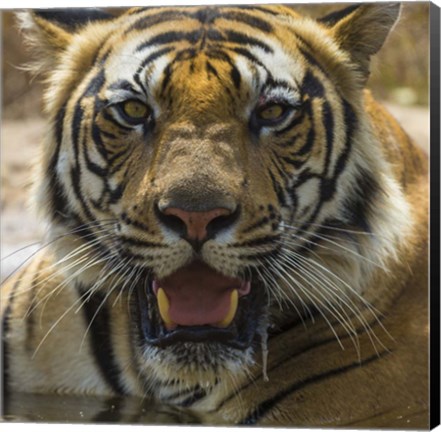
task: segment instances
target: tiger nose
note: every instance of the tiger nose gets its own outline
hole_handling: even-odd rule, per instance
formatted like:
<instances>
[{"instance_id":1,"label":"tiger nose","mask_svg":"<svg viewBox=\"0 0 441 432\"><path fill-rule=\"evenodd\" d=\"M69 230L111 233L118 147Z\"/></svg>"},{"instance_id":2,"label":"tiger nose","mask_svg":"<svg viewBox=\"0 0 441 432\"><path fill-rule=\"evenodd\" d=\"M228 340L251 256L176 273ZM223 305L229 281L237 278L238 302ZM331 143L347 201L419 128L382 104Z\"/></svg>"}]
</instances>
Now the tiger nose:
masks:
<instances>
[{"instance_id":1,"label":"tiger nose","mask_svg":"<svg viewBox=\"0 0 441 432\"><path fill-rule=\"evenodd\" d=\"M237 211L232 211L226 208L216 208L205 211L187 211L183 209L174 207L170 207L161 211L163 216L160 219L162 223L170 229L180 234L193 244L200 244L212 237L221 230L233 224L237 217Z\"/></svg>"}]
</instances>

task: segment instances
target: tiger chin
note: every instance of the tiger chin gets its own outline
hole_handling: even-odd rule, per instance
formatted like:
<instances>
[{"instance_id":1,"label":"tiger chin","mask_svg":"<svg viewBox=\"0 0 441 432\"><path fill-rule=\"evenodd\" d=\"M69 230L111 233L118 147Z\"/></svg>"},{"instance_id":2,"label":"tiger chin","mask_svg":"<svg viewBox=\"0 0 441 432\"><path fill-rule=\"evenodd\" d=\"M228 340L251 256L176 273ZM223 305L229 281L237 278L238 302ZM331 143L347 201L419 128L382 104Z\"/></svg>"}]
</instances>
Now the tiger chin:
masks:
<instances>
[{"instance_id":1,"label":"tiger chin","mask_svg":"<svg viewBox=\"0 0 441 432\"><path fill-rule=\"evenodd\" d=\"M51 228L40 252L4 284L3 324L6 383L10 391L152 397L165 403L215 414L228 423L304 425L352 424L396 404L426 406L427 367L426 363L427 205L427 157L366 89L370 58L380 49L398 17L399 4L354 5L317 20L297 14L292 8L270 5L247 6L134 8L115 16L98 9L42 10L19 13L20 25L36 59L30 68L44 76L47 128L35 179L36 206ZM360 400L360 409L347 406L347 399Z\"/></svg>"}]
</instances>

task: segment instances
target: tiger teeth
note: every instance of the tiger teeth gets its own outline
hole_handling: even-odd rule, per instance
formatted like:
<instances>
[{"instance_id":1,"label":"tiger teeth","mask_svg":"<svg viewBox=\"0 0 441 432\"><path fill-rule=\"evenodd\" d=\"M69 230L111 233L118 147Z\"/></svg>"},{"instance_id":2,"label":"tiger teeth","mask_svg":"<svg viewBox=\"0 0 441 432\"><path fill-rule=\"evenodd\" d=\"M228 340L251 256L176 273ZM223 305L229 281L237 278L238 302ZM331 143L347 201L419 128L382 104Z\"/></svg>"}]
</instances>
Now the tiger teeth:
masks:
<instances>
[{"instance_id":1,"label":"tiger teeth","mask_svg":"<svg viewBox=\"0 0 441 432\"><path fill-rule=\"evenodd\" d=\"M162 288L158 288L157 293L157 299L159 311L160 315L167 330L170 330L176 327L176 325L171 319L169 315L169 310L170 304L165 292Z\"/></svg>"},{"instance_id":2,"label":"tiger teeth","mask_svg":"<svg viewBox=\"0 0 441 432\"><path fill-rule=\"evenodd\" d=\"M239 294L238 296L238 290L234 289L231 293L230 302L230 308L227 314L222 321L218 322L217 325L218 326L222 328L225 328L229 326L233 320L237 311L238 303Z\"/></svg>"}]
</instances>

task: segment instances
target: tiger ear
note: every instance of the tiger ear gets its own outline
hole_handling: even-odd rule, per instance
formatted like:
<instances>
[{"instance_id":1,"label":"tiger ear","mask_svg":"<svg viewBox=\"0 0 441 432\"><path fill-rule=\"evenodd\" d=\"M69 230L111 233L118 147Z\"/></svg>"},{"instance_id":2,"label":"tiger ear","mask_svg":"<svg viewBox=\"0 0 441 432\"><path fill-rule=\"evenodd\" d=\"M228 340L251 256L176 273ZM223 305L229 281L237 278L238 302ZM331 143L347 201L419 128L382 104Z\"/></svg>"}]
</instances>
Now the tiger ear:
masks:
<instances>
[{"instance_id":1,"label":"tiger ear","mask_svg":"<svg viewBox=\"0 0 441 432\"><path fill-rule=\"evenodd\" d=\"M379 51L397 20L400 14L401 5L398 3L369 3L367 4L359 4L350 6L342 10L329 14L318 21L331 28L332 33L339 46L349 53L352 60L361 73L365 82L369 75L370 57Z\"/></svg>"},{"instance_id":2,"label":"tiger ear","mask_svg":"<svg viewBox=\"0 0 441 432\"><path fill-rule=\"evenodd\" d=\"M55 63L59 53L65 50L71 42L73 35L89 23L97 21L109 20L114 18L114 16L102 10L94 8L68 8L64 9L41 9L30 11L19 12L17 15L19 26L24 35L25 41L29 45L36 60L36 64L32 65L32 69L37 71L42 70L49 70Z\"/></svg>"}]
</instances>

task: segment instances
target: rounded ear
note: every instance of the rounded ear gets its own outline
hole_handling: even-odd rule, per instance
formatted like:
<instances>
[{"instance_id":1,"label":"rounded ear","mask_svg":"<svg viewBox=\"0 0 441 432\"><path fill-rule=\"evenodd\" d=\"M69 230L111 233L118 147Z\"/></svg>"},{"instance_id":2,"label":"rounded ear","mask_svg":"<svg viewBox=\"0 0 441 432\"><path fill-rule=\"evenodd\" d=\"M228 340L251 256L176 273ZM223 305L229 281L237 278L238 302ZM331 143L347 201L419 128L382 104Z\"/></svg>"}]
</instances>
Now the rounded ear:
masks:
<instances>
[{"instance_id":1,"label":"rounded ear","mask_svg":"<svg viewBox=\"0 0 441 432\"><path fill-rule=\"evenodd\" d=\"M113 15L99 9L91 8L68 8L64 9L43 9L28 11L18 12L17 16L19 27L23 33L26 42L30 47L36 62L29 67L36 72L43 70L51 70L55 63L59 52L65 50L71 41L74 34L91 22L113 19Z\"/></svg>"},{"instance_id":2,"label":"rounded ear","mask_svg":"<svg viewBox=\"0 0 441 432\"><path fill-rule=\"evenodd\" d=\"M400 14L401 5L398 3L370 3L366 4L359 4L350 6L342 10L330 14L318 20L321 23L331 28L334 37L340 47L349 53L352 60L359 70L365 83L369 75L369 66L371 56L379 51L397 20Z\"/></svg>"}]
</instances>

